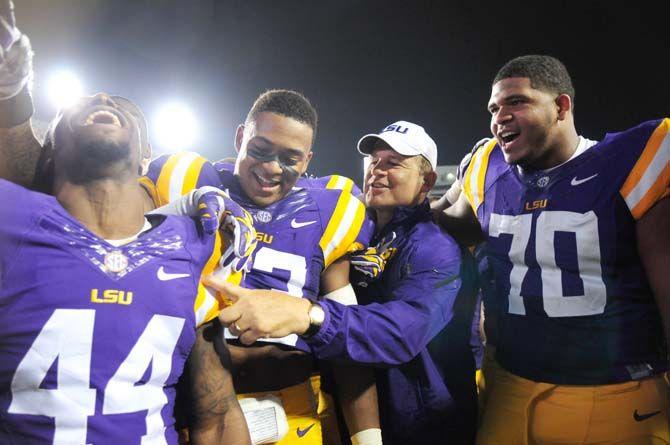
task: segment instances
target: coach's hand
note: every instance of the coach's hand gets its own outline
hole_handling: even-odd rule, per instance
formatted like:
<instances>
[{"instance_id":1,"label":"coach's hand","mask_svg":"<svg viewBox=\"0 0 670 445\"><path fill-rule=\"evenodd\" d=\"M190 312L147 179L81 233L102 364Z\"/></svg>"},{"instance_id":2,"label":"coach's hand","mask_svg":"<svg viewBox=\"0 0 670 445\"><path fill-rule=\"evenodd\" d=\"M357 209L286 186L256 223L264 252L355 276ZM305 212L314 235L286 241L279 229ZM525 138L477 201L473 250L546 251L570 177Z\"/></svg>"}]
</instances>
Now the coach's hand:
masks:
<instances>
[{"instance_id":1,"label":"coach's hand","mask_svg":"<svg viewBox=\"0 0 670 445\"><path fill-rule=\"evenodd\" d=\"M202 278L204 284L218 291L233 304L220 311L219 318L220 322L229 328L230 332L239 337L240 342L247 345L251 344L260 338L280 338L292 334L302 334L308 329L310 322L308 313L310 306L310 301L305 298L295 297L279 291L271 290L258 290L246 289L212 276Z\"/></svg>"}]
</instances>

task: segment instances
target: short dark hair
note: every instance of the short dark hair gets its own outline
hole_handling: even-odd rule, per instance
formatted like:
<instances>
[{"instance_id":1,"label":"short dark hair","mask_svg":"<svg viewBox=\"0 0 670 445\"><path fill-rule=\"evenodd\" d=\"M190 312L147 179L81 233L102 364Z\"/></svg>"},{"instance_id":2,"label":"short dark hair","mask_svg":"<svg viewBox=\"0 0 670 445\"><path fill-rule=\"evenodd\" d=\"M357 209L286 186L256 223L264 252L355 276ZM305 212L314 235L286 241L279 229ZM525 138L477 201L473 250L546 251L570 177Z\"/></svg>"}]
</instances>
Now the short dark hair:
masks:
<instances>
[{"instance_id":1,"label":"short dark hair","mask_svg":"<svg viewBox=\"0 0 670 445\"><path fill-rule=\"evenodd\" d=\"M522 77L529 78L533 88L548 91L557 94L568 94L573 102L575 98L575 92L570 75L562 62L553 57L545 55L525 55L513 59L507 62L497 73L493 81L494 84L501 80L514 77Z\"/></svg>"},{"instance_id":2,"label":"short dark hair","mask_svg":"<svg viewBox=\"0 0 670 445\"><path fill-rule=\"evenodd\" d=\"M257 98L250 110L247 116L245 123L253 122L259 113L266 112L270 112L294 119L311 127L313 131L313 140L316 135L317 125L317 112L308 99L302 94L292 90L276 89L266 91Z\"/></svg>"}]
</instances>

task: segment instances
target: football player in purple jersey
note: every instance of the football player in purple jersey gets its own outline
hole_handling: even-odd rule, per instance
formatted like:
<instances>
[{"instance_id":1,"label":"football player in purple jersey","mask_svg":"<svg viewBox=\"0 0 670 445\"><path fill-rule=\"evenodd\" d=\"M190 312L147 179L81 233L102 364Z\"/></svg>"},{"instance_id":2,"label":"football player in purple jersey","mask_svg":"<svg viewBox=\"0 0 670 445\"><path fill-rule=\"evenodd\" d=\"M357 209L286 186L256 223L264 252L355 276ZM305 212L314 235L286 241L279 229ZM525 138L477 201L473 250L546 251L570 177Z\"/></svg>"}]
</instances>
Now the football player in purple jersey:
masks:
<instances>
[{"instance_id":1,"label":"football player in purple jersey","mask_svg":"<svg viewBox=\"0 0 670 445\"><path fill-rule=\"evenodd\" d=\"M565 66L552 56L532 55L512 59L500 69L493 82L489 104L493 139L476 149L462 179L462 192L456 203L445 211L458 222L453 229L463 228L464 220L473 228L465 237L484 237L489 263L494 273L497 322L495 385L490 390L477 441L481 444L580 444L603 443L632 444L670 443L667 372L668 362L667 348L670 328L670 118L649 121L622 132L608 134L599 142L580 137L574 122L574 87Z\"/></svg>"},{"instance_id":2,"label":"football player in purple jersey","mask_svg":"<svg viewBox=\"0 0 670 445\"><path fill-rule=\"evenodd\" d=\"M289 90L269 90L257 98L236 134L235 142L238 155L234 164L223 161L212 164L195 153L186 152L160 157L152 162L143 182L157 203L174 202L194 187L213 186L220 188L252 215L258 235L258 245L241 285L248 288L280 290L300 298L305 317L309 310L319 310L310 303L332 298L349 303L355 302L355 294L349 282L349 267L345 259L347 253L368 245L372 223L366 218L364 204L352 195L353 182L333 175L331 187L310 188L298 182L310 162L317 123L316 110L302 94ZM239 323L226 332L232 357L235 386L250 424L252 439L276 441L280 444L320 444L337 442L338 432L328 425L327 397L316 386L322 387L315 375L315 360L305 339L294 334L281 338L263 338L249 347L235 338L245 326ZM352 441L356 444L377 444L381 441L374 378L371 372L347 365L332 367L336 383L333 389L338 394ZM268 420L274 428L261 428L253 420L271 408L276 415Z\"/></svg>"},{"instance_id":3,"label":"football player in purple jersey","mask_svg":"<svg viewBox=\"0 0 670 445\"><path fill-rule=\"evenodd\" d=\"M183 371L189 373L192 444L250 443L248 430L235 396L229 366L220 357L229 357L215 318L219 307L201 298L204 287L199 282L200 273L221 256L216 234L205 235L190 218L145 216L145 192L137 182L145 153L135 110L127 102L102 94L84 98L55 117L47 136L53 150L53 196L29 190L6 179L27 183L36 159L15 149L37 147L29 121L32 108L27 78L31 77L29 40L15 28L11 1L0 2L0 121L0 163L5 168L0 175L0 308L0 442L4 444L57 444L110 443L177 444L173 413L176 383Z\"/></svg>"}]
</instances>

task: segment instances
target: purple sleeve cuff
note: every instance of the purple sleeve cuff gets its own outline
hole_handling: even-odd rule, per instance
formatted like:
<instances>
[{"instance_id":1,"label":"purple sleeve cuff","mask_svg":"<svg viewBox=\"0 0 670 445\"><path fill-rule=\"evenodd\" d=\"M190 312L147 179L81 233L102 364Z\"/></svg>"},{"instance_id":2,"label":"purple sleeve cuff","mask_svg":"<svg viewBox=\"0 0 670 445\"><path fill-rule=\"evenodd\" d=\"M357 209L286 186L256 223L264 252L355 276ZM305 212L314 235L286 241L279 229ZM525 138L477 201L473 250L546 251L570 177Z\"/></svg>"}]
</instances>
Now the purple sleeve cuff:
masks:
<instances>
[{"instance_id":1,"label":"purple sleeve cuff","mask_svg":"<svg viewBox=\"0 0 670 445\"><path fill-rule=\"evenodd\" d=\"M311 347L319 347L329 344L337 332L337 321L333 322L333 316L332 305L337 305L339 304L328 300L320 300L319 303L323 308L325 315L324 321L319 331L311 337L304 339ZM340 316L335 318L341 318L341 313Z\"/></svg>"}]
</instances>

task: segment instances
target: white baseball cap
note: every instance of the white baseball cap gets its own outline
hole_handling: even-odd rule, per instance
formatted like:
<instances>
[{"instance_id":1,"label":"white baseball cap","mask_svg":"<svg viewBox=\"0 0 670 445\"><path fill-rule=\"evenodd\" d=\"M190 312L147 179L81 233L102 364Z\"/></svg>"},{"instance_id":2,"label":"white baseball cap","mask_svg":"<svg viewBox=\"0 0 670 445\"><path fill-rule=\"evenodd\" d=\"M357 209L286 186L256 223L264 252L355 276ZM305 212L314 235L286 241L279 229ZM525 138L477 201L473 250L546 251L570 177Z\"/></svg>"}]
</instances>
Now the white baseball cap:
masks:
<instances>
[{"instance_id":1,"label":"white baseball cap","mask_svg":"<svg viewBox=\"0 0 670 445\"><path fill-rule=\"evenodd\" d=\"M374 145L377 140L381 140L385 142L395 151L400 154L407 156L421 155L428 160L433 170L436 170L437 164L437 148L435 143L431 137L426 133L423 127L406 121L398 121L387 126L377 134L367 134L360 139L357 145L358 151L363 154L368 155L373 151Z\"/></svg>"}]
</instances>

